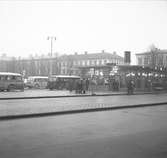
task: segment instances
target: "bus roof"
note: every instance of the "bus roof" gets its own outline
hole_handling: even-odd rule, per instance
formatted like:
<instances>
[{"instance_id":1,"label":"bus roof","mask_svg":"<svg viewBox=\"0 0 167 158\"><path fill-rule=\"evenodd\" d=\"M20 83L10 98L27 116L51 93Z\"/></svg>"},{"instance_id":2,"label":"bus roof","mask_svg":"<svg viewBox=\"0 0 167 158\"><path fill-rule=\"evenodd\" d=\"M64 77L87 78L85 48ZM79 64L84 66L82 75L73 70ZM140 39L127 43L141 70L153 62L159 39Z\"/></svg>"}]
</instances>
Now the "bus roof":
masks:
<instances>
[{"instance_id":1,"label":"bus roof","mask_svg":"<svg viewBox=\"0 0 167 158\"><path fill-rule=\"evenodd\" d=\"M52 75L51 77L64 78L80 78L80 76L70 75Z\"/></svg>"},{"instance_id":2,"label":"bus roof","mask_svg":"<svg viewBox=\"0 0 167 158\"><path fill-rule=\"evenodd\" d=\"M27 78L46 78L47 80L48 76L30 76Z\"/></svg>"},{"instance_id":3,"label":"bus roof","mask_svg":"<svg viewBox=\"0 0 167 158\"><path fill-rule=\"evenodd\" d=\"M6 76L4 75L17 76L22 76L22 75L18 73L6 72L0 72L0 75Z\"/></svg>"}]
</instances>

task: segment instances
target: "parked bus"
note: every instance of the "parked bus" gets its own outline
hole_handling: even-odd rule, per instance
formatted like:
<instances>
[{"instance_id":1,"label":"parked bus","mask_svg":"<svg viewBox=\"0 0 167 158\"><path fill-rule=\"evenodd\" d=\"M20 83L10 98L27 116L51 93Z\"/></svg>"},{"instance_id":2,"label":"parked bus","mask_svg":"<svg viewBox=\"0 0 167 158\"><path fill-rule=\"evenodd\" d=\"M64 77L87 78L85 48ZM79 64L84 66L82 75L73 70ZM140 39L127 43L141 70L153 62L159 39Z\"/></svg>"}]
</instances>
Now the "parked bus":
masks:
<instances>
[{"instance_id":1,"label":"parked bus","mask_svg":"<svg viewBox=\"0 0 167 158\"><path fill-rule=\"evenodd\" d=\"M0 91L5 91L3 90L12 91L18 89L22 91L24 90L24 84L23 79L21 74L17 73L4 72L0 72Z\"/></svg>"},{"instance_id":2,"label":"parked bus","mask_svg":"<svg viewBox=\"0 0 167 158\"><path fill-rule=\"evenodd\" d=\"M52 75L50 78L49 76L48 87L50 90L56 89L60 90L65 89L69 89L69 84L74 84L70 86L74 86L73 87L75 86L75 82L80 79L80 76L68 75Z\"/></svg>"},{"instance_id":3,"label":"parked bus","mask_svg":"<svg viewBox=\"0 0 167 158\"><path fill-rule=\"evenodd\" d=\"M25 87L32 88L38 88L36 89L43 88L47 88L48 77L46 76L29 76L25 84Z\"/></svg>"}]
</instances>

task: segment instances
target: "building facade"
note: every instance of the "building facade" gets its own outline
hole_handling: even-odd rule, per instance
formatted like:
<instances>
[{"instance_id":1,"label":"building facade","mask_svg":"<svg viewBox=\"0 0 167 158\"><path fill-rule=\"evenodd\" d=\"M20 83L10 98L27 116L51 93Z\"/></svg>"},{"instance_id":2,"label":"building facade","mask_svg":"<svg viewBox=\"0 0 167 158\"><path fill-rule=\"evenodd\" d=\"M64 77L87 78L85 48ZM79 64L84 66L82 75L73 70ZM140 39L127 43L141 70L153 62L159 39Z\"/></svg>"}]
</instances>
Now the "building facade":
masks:
<instances>
[{"instance_id":1,"label":"building facade","mask_svg":"<svg viewBox=\"0 0 167 158\"><path fill-rule=\"evenodd\" d=\"M73 74L78 74L77 67L81 67L98 66L103 66L107 64L108 63L114 63L118 65L124 64L124 58L118 55L114 52L115 53L110 53L102 51L101 53L94 53L90 54L86 52L83 54L79 54L75 53L74 55L65 55L58 58L57 62L59 73L60 74L69 74L67 75Z\"/></svg>"},{"instance_id":2,"label":"building facade","mask_svg":"<svg viewBox=\"0 0 167 158\"><path fill-rule=\"evenodd\" d=\"M115 53L110 53L102 51L103 52L97 53L92 53L90 54L86 52L82 54L78 54L76 53L72 55L64 55L50 58L49 56L47 57L39 57L41 58L32 57L28 59L19 59L11 58L13 59L7 61L3 60L0 61L0 71L17 72L25 75L25 77L30 76L37 75L48 76L50 72L50 67L52 64L52 74L63 75L70 75L75 74L79 75L78 67L83 66L83 67L90 66L102 66L107 64L108 63L116 63L114 64L120 65L124 63L124 58L118 55L114 52Z\"/></svg>"},{"instance_id":3,"label":"building facade","mask_svg":"<svg viewBox=\"0 0 167 158\"><path fill-rule=\"evenodd\" d=\"M137 64L137 65L150 67L153 68L163 68L165 67L166 69L167 65L167 50L153 49L155 50L147 51L149 52L140 53L136 54Z\"/></svg>"}]
</instances>

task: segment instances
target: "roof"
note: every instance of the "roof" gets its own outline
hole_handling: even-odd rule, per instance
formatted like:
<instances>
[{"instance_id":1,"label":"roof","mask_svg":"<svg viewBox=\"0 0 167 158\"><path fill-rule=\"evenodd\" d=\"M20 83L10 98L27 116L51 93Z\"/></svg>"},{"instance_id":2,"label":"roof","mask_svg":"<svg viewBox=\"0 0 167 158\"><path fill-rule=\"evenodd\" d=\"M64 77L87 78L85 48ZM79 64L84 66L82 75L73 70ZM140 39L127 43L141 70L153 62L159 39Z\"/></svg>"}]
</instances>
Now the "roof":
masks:
<instances>
[{"instance_id":1,"label":"roof","mask_svg":"<svg viewBox=\"0 0 167 158\"><path fill-rule=\"evenodd\" d=\"M21 74L17 73L5 72L0 72L0 75L8 75L19 76L23 76Z\"/></svg>"},{"instance_id":2,"label":"roof","mask_svg":"<svg viewBox=\"0 0 167 158\"><path fill-rule=\"evenodd\" d=\"M30 76L27 78L48 78L48 76Z\"/></svg>"},{"instance_id":3,"label":"roof","mask_svg":"<svg viewBox=\"0 0 167 158\"><path fill-rule=\"evenodd\" d=\"M123 57L113 53L103 52L99 52L101 53L94 53L74 54L66 55L62 55L58 57L54 57L53 55L52 59L61 60L80 60L95 59L114 59L112 58L121 59L123 60L124 59ZM39 58L35 58L35 57L31 59L27 58L29 59L21 59L21 61L27 61L34 60L32 61L46 60L50 61L50 57L48 56L49 57Z\"/></svg>"},{"instance_id":4,"label":"roof","mask_svg":"<svg viewBox=\"0 0 167 158\"><path fill-rule=\"evenodd\" d=\"M80 78L80 76L70 75L52 75L52 77L56 77L67 78Z\"/></svg>"},{"instance_id":5,"label":"roof","mask_svg":"<svg viewBox=\"0 0 167 158\"><path fill-rule=\"evenodd\" d=\"M167 54L167 49L162 50L158 49L157 48L154 52L156 53ZM146 51L148 52L138 53L135 55L147 55L151 54L151 51Z\"/></svg>"},{"instance_id":6,"label":"roof","mask_svg":"<svg viewBox=\"0 0 167 158\"><path fill-rule=\"evenodd\" d=\"M108 59L113 58L122 59L123 61L123 57L119 56L120 55L104 52L100 53L94 53L88 54L90 53L86 54L82 54L68 55L63 55L58 58L61 60L71 60L69 59L74 60L82 60L86 59L84 60L91 59Z\"/></svg>"}]
</instances>

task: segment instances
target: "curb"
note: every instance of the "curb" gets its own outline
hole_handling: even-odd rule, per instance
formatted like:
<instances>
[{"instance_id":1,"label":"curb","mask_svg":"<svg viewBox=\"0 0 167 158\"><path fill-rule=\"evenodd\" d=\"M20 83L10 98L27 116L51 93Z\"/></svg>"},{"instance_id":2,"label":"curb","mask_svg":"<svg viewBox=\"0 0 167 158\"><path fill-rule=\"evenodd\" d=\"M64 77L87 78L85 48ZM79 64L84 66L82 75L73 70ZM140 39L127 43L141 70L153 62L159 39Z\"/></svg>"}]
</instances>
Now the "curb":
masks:
<instances>
[{"instance_id":1,"label":"curb","mask_svg":"<svg viewBox=\"0 0 167 158\"><path fill-rule=\"evenodd\" d=\"M166 105L167 103L167 102L158 102L160 103L155 103L141 104L131 105L127 105L108 107L95 108L85 109L70 110L62 111L53 112L39 113L26 114L16 115L12 115L0 116L0 121L14 120L19 119L34 118L41 117L54 116L70 114L74 114L90 112L104 111L111 110L126 109L135 108L146 107L153 106L157 106Z\"/></svg>"},{"instance_id":2,"label":"curb","mask_svg":"<svg viewBox=\"0 0 167 158\"><path fill-rule=\"evenodd\" d=\"M70 95L54 96L40 96L24 97L10 97L0 98L0 100L11 100L26 99L38 99L53 98L65 98L80 97L90 97L105 96L114 96L129 95L126 93L116 93L114 94L92 94L91 96L91 94L75 95ZM137 95L152 94L164 94L162 93L154 93L148 92L144 92L142 93L135 93L132 95Z\"/></svg>"}]
</instances>

